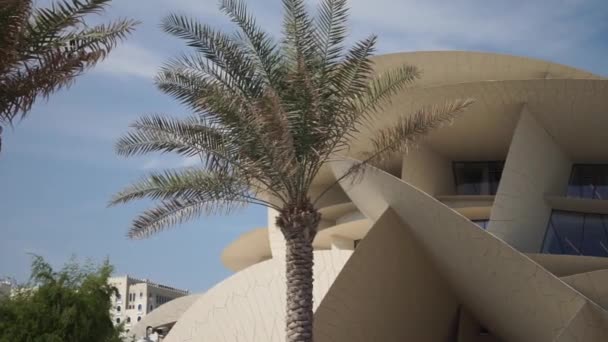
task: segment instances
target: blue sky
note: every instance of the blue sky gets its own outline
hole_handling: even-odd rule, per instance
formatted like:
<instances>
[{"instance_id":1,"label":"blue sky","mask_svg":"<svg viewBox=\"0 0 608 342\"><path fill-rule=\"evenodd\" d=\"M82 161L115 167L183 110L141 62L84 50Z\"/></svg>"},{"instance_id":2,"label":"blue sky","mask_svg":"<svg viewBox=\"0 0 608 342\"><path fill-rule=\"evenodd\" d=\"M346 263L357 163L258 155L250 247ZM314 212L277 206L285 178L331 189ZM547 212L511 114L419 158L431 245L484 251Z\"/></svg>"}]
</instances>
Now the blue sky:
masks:
<instances>
[{"instance_id":1,"label":"blue sky","mask_svg":"<svg viewBox=\"0 0 608 342\"><path fill-rule=\"evenodd\" d=\"M118 274L127 273L195 291L205 290L231 273L221 265L219 257L223 248L240 234L252 228L266 226L265 209L252 207L228 217L210 217L166 231L146 240L130 241L125 236L131 219L149 203L142 203L106 209L106 203L112 194L151 169L194 165L194 160L157 156L125 159L114 156L113 147L116 138L126 131L128 124L142 114L153 113L186 114L187 110L155 89L152 77L164 60L185 50L182 43L162 33L157 26L161 18L170 12L185 13L210 24L230 30L231 26L219 12L215 0L116 0L106 17L131 17L143 21L136 33L108 59L66 91L61 91L46 102L40 102L27 119L17 125L14 130L5 129L3 149L0 161L0 275L25 280L29 273L30 253L42 255L55 265L60 265L72 255L99 261L108 255ZM380 53L423 50L475 50L513 54L545 59L582 68L606 76L608 72L608 3L604 0L460 0L456 1L434 0L351 0L351 24L353 38L361 38L372 32L380 35ZM249 5L268 31L280 33L280 0L254 0Z\"/></svg>"}]
</instances>

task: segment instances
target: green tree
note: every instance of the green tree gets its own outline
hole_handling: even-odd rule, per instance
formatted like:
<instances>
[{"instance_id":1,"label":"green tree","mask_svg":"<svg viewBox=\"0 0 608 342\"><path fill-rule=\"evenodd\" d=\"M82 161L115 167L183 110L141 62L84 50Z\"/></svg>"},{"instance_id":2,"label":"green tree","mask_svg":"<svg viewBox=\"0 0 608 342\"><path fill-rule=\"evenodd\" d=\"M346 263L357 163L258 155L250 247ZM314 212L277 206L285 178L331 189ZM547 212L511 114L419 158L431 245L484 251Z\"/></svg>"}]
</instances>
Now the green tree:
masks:
<instances>
[{"instance_id":1,"label":"green tree","mask_svg":"<svg viewBox=\"0 0 608 342\"><path fill-rule=\"evenodd\" d=\"M17 117L22 118L27 115L35 101L40 97L46 98L56 91L71 84L75 78L106 57L111 50L133 30L136 24L133 20L121 19L106 24L88 25L85 19L87 15L102 13L112 0L66 0L54 2L48 8L34 8L33 0L0 0L0 125L12 125Z\"/></svg>"},{"instance_id":2,"label":"green tree","mask_svg":"<svg viewBox=\"0 0 608 342\"><path fill-rule=\"evenodd\" d=\"M405 65L376 76L373 70L373 55L377 37L373 34L346 50L348 8L346 0L322 0L315 19L306 11L305 0L282 0L284 12L282 39L278 41L262 30L241 0L222 0L219 7L239 29L235 34L224 33L193 19L171 14L163 20L162 27L168 33L184 40L195 52L172 59L160 72L156 79L159 89L184 103L195 114L185 120L162 115L145 116L132 124L132 130L117 142L117 154L127 156L158 152L173 152L185 156L200 156L200 167L153 173L118 193L111 201L112 205L145 198L161 201L159 205L142 213L133 223L129 233L130 238L146 237L167 227L204 215L226 213L248 204L262 205L278 210L277 224L286 239L286 267L287 289L286 328L287 341L312 341L313 307L313 242L321 216L315 204L318 199L309 197L310 187L325 163L345 155L354 141L362 140L371 148L360 157L361 162L339 178L362 172L367 164L381 162L398 152L403 152L410 143L452 119L471 102L467 100L457 100L441 105L422 109L415 113L405 113L390 127L373 130L378 115L393 96L411 84L420 74L416 67ZM372 129L373 137L359 133L363 129Z\"/></svg>"},{"instance_id":3,"label":"green tree","mask_svg":"<svg viewBox=\"0 0 608 342\"><path fill-rule=\"evenodd\" d=\"M84 341L99 342L120 342L121 327L114 327L110 316L111 298L116 289L108 284L108 279L112 272L112 268L107 261L97 267L91 264L80 265L73 260L66 264L60 271L56 271L41 257L35 255L32 265L31 281L13 292L10 297L0 298L0 342L30 341L35 342L80 342Z\"/></svg>"}]
</instances>

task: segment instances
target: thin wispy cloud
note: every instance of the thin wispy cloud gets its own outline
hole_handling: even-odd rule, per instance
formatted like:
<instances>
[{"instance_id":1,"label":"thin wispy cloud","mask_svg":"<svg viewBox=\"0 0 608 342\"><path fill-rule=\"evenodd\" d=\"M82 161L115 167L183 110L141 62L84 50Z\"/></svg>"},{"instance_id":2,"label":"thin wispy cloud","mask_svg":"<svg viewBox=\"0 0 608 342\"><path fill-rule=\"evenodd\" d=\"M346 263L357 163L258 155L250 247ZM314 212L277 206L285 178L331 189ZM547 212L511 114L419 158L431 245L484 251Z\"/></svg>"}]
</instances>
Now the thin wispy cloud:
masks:
<instances>
[{"instance_id":1,"label":"thin wispy cloud","mask_svg":"<svg viewBox=\"0 0 608 342\"><path fill-rule=\"evenodd\" d=\"M357 23L356 28L372 31L389 36L389 46L410 50L415 49L422 45L458 47L462 49L470 46L479 48L484 46L509 50L524 50L529 49L546 54L562 52L574 46L579 46L585 43L586 39L605 28L605 24L589 25L590 20L605 19L607 11L597 11L598 6L608 10L608 5L603 1L518 0L504 1L490 1L472 0L454 1L432 0L423 1L411 0L398 1L386 0L350 0L352 19Z\"/></svg>"},{"instance_id":2,"label":"thin wispy cloud","mask_svg":"<svg viewBox=\"0 0 608 342\"><path fill-rule=\"evenodd\" d=\"M108 59L102 62L95 70L97 72L110 74L119 77L139 77L148 79L152 79L162 64L162 59L159 54L152 49L147 48L134 44L125 44L112 52Z\"/></svg>"}]
</instances>

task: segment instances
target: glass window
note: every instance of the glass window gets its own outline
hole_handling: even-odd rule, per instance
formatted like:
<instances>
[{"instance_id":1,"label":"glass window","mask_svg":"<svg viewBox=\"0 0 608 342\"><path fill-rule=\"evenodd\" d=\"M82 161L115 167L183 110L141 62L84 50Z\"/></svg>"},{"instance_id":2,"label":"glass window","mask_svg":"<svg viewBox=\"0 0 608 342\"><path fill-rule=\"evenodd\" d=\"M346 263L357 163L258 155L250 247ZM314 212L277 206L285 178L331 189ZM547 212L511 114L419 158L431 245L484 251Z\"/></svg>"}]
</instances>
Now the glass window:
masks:
<instances>
[{"instance_id":1,"label":"glass window","mask_svg":"<svg viewBox=\"0 0 608 342\"><path fill-rule=\"evenodd\" d=\"M504 161L483 161L481 162L454 162L453 167L457 195L495 195L497 191L504 166Z\"/></svg>"},{"instance_id":2,"label":"glass window","mask_svg":"<svg viewBox=\"0 0 608 342\"><path fill-rule=\"evenodd\" d=\"M138 322L141 321L141 316L138 316L137 319Z\"/></svg>"},{"instance_id":3,"label":"glass window","mask_svg":"<svg viewBox=\"0 0 608 342\"><path fill-rule=\"evenodd\" d=\"M608 215L576 213L572 212L554 210L551 215L542 250L542 253L596 256L608 257Z\"/></svg>"},{"instance_id":4,"label":"glass window","mask_svg":"<svg viewBox=\"0 0 608 342\"><path fill-rule=\"evenodd\" d=\"M473 224L474 223L483 229L487 229L487 226L489 222L489 219L484 219L482 220L472 220Z\"/></svg>"},{"instance_id":5,"label":"glass window","mask_svg":"<svg viewBox=\"0 0 608 342\"><path fill-rule=\"evenodd\" d=\"M120 322L120 318L116 318L116 323L119 324Z\"/></svg>"},{"instance_id":6,"label":"glass window","mask_svg":"<svg viewBox=\"0 0 608 342\"><path fill-rule=\"evenodd\" d=\"M139 312L140 311L142 310L142 305L140 304L139 303L137 308Z\"/></svg>"},{"instance_id":7,"label":"glass window","mask_svg":"<svg viewBox=\"0 0 608 342\"><path fill-rule=\"evenodd\" d=\"M130 323L131 322L131 318L129 317L127 317L126 320L127 323Z\"/></svg>"},{"instance_id":8,"label":"glass window","mask_svg":"<svg viewBox=\"0 0 608 342\"><path fill-rule=\"evenodd\" d=\"M608 246L606 225L608 218L604 215L586 215L584 225L584 237L580 247L581 252L583 255L604 256L608 256Z\"/></svg>"},{"instance_id":9,"label":"glass window","mask_svg":"<svg viewBox=\"0 0 608 342\"><path fill-rule=\"evenodd\" d=\"M140 298L143 298L143 292L140 292L139 295Z\"/></svg>"},{"instance_id":10,"label":"glass window","mask_svg":"<svg viewBox=\"0 0 608 342\"><path fill-rule=\"evenodd\" d=\"M608 164L575 164L573 166L567 192L567 197L572 197L592 199L608 199Z\"/></svg>"},{"instance_id":11,"label":"glass window","mask_svg":"<svg viewBox=\"0 0 608 342\"><path fill-rule=\"evenodd\" d=\"M120 312L121 310L121 306L117 306L116 309L116 311Z\"/></svg>"}]
</instances>

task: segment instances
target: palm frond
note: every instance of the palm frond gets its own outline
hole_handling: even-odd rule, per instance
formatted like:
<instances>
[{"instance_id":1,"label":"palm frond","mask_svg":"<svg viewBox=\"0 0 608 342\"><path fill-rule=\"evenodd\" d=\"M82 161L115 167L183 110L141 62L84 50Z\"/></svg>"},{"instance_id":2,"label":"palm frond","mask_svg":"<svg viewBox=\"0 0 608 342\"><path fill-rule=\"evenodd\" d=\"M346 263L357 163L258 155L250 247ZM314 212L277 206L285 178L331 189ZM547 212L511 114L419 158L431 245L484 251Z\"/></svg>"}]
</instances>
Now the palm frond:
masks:
<instances>
[{"instance_id":1,"label":"palm frond","mask_svg":"<svg viewBox=\"0 0 608 342\"><path fill-rule=\"evenodd\" d=\"M276 96L266 96L259 99L247 97L243 94L233 92L228 88L208 80L204 76L206 72L199 70L191 70L197 66L189 65L185 62L181 62L165 69L157 79L158 86L163 91L172 95L198 112L208 122L224 129L226 136L230 136L233 141L237 141L242 157L254 162L260 173L265 173L268 178L285 179L286 171L292 169L290 161L294 159L293 144L286 117L282 112L279 105L275 102ZM278 167L277 161L281 161Z\"/></svg>"},{"instance_id":2,"label":"palm frond","mask_svg":"<svg viewBox=\"0 0 608 342\"><path fill-rule=\"evenodd\" d=\"M112 0L64 0L57 2L53 2L49 8L38 8L34 11L33 16L28 28L29 36L28 34L29 45L38 53L40 48L44 49L49 43L53 44L62 34L66 29L75 28L82 28L84 21L84 17L91 14L99 14L103 12Z\"/></svg>"},{"instance_id":3,"label":"palm frond","mask_svg":"<svg viewBox=\"0 0 608 342\"><path fill-rule=\"evenodd\" d=\"M182 223L203 215L225 214L249 204L261 204L272 206L272 204L256 198L256 194L251 192L252 184L248 184L240 177L231 175L214 173L205 170L193 169L185 169L187 170L156 172L137 182L115 195L109 205L115 205L139 199L147 198L161 201L160 205L146 211L136 218L129 233L130 238L141 238L177 224Z\"/></svg>"},{"instance_id":4,"label":"palm frond","mask_svg":"<svg viewBox=\"0 0 608 342\"><path fill-rule=\"evenodd\" d=\"M241 0L220 0L220 9L228 15L233 22L239 26L241 33L238 38L247 43L243 46L247 55L255 64L257 71L261 74L268 84L278 90L280 86L280 82L283 82L284 66L283 58L277 44L271 36L259 27L254 17L248 11L245 2Z\"/></svg>"},{"instance_id":5,"label":"palm frond","mask_svg":"<svg viewBox=\"0 0 608 342\"><path fill-rule=\"evenodd\" d=\"M420 73L416 67L407 65L387 71L376 77L368 83L367 88L362 95L353 99L353 102L348 105L349 110L341 111L336 111L333 116L329 116L327 125L332 132L332 138L328 140L329 146L326 150L326 153L334 153L339 152L342 148L347 146L349 142L359 130L357 126L366 124L369 126L373 124L375 115L391 103L392 97L401 91L408 85L412 83L419 77Z\"/></svg>"},{"instance_id":6,"label":"palm frond","mask_svg":"<svg viewBox=\"0 0 608 342\"><path fill-rule=\"evenodd\" d=\"M227 214L243 206L243 204L236 201L219 203L213 202L207 202L203 199L198 200L194 199L186 200L178 199L171 200L162 202L156 207L146 210L134 220L128 234L128 238L139 239L147 237L167 228L204 216L218 214Z\"/></svg>"},{"instance_id":7,"label":"palm frond","mask_svg":"<svg viewBox=\"0 0 608 342\"><path fill-rule=\"evenodd\" d=\"M229 154L233 152L230 148L231 140L221 129L209 126L195 118L188 120L175 119L158 114L141 117L130 126L134 129L116 142L116 151L119 155L126 156L139 155L154 152L175 152L186 157L216 153Z\"/></svg>"},{"instance_id":8,"label":"palm frond","mask_svg":"<svg viewBox=\"0 0 608 342\"><path fill-rule=\"evenodd\" d=\"M303 68L309 69L313 69L316 61L318 61L318 47L315 39L314 22L307 12L305 0L282 0L284 12L283 29L284 38L283 45L283 52L292 70L301 72Z\"/></svg>"},{"instance_id":9,"label":"palm frond","mask_svg":"<svg viewBox=\"0 0 608 342\"><path fill-rule=\"evenodd\" d=\"M162 20L162 27L164 31L172 35L187 41L187 45L194 48L203 55L207 61L216 65L220 68L224 76L229 78L239 85L239 90L244 93L252 96L256 96L254 87L248 87L251 83L246 81L253 79L256 75L256 70L250 59L242 52L238 44L229 36L197 21L192 19L177 15L170 15Z\"/></svg>"},{"instance_id":10,"label":"palm frond","mask_svg":"<svg viewBox=\"0 0 608 342\"><path fill-rule=\"evenodd\" d=\"M248 197L247 193L250 189L250 185L243 182L241 178L225 174L213 174L206 170L194 169L187 169L185 170L169 170L162 172L155 172L128 187L115 195L110 203L111 206L139 199L148 198L154 200L169 200L175 198L184 199L194 199L199 200L204 198L208 202L230 200Z\"/></svg>"},{"instance_id":11,"label":"palm frond","mask_svg":"<svg viewBox=\"0 0 608 342\"><path fill-rule=\"evenodd\" d=\"M404 65L387 71L374 78L369 84L364 95L357 99L356 108L356 112L364 115L375 114L384 109L386 105L390 104L393 97L407 86L411 84L420 77L421 73L417 67L409 65Z\"/></svg>"},{"instance_id":12,"label":"palm frond","mask_svg":"<svg viewBox=\"0 0 608 342\"><path fill-rule=\"evenodd\" d=\"M32 9L30 1L22 1L22 5L15 7L13 0L4 0L2 13L0 15L0 28L6 31L0 49L0 101L0 122L11 124L17 116L25 117L36 100L41 97L46 98L52 93L71 84L75 78L107 56L112 49L132 32L138 22L132 20L122 19L110 23L91 27L86 26L85 15L102 12L111 0L71 0L52 3L51 7Z\"/></svg>"},{"instance_id":13,"label":"palm frond","mask_svg":"<svg viewBox=\"0 0 608 342\"><path fill-rule=\"evenodd\" d=\"M344 47L343 45L347 36L348 30L346 24L348 20L348 13L347 0L322 0L319 6L317 21L317 44L320 50L320 62L325 69L332 69L339 61Z\"/></svg>"},{"instance_id":14,"label":"palm frond","mask_svg":"<svg viewBox=\"0 0 608 342\"><path fill-rule=\"evenodd\" d=\"M332 75L331 81L332 89L336 92L336 96L343 99L343 101L347 102L360 96L367 91L369 83L373 74L373 63L371 57L375 51L375 47L377 42L377 35L372 35L358 42L348 51L343 61L337 69Z\"/></svg>"},{"instance_id":15,"label":"palm frond","mask_svg":"<svg viewBox=\"0 0 608 342\"><path fill-rule=\"evenodd\" d=\"M362 160L356 163L352 166L327 187L314 199L313 203L317 202L334 186L342 180L352 176L355 183L363 174L369 165L379 165L397 153L401 153L406 152L409 147L423 137L442 126L449 124L460 114L467 108L474 103L474 99L465 99L463 100L456 100L447 102L442 105L434 105L421 109L410 115L406 114L401 116L394 124L386 128L379 130L370 140L373 149L362 154Z\"/></svg>"},{"instance_id":16,"label":"palm frond","mask_svg":"<svg viewBox=\"0 0 608 342\"><path fill-rule=\"evenodd\" d=\"M424 136L444 125L449 124L468 107L475 102L472 98L471 99L457 100L447 102L441 105L434 105L420 110L411 115L404 115L399 118L396 123L386 128L380 130L371 138L372 150L368 152L366 160L371 163L376 163L384 161L386 157L397 152L406 152L408 147Z\"/></svg>"}]
</instances>

